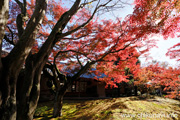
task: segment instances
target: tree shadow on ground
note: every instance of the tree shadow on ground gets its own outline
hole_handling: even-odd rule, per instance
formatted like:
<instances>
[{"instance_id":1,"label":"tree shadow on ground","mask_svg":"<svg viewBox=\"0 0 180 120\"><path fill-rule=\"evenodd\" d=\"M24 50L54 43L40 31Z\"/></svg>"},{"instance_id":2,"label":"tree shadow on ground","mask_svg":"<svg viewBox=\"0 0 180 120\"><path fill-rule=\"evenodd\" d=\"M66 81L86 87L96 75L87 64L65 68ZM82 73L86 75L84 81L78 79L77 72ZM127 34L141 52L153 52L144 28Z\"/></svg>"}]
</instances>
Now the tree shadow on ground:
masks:
<instances>
[{"instance_id":1,"label":"tree shadow on ground","mask_svg":"<svg viewBox=\"0 0 180 120\"><path fill-rule=\"evenodd\" d=\"M127 109L127 107L124 103L123 105L123 102L116 102L114 103L110 101L113 101L113 99L109 100L111 99L107 99L102 102L106 102L104 103L104 107L106 107L105 109L101 110L103 109L97 109L96 111L94 110L96 106L97 107L99 106L103 103L99 103L93 104L92 103L89 105L88 106L84 104L82 104L76 107L80 108L76 111L78 111L76 114L77 117L72 118L78 120L90 120L94 119L99 120L109 119L113 116L110 115L114 114L112 112L112 110L117 109ZM107 107L106 106L106 104L105 104L107 101L111 102L112 104ZM86 108L89 108L93 110L93 112L89 111L86 111ZM85 110L82 110L83 109Z\"/></svg>"},{"instance_id":2,"label":"tree shadow on ground","mask_svg":"<svg viewBox=\"0 0 180 120\"><path fill-rule=\"evenodd\" d=\"M143 95L145 96L141 96L131 97L128 99L133 101L136 100L134 101L141 100L150 100L150 99L154 100L155 98L155 96L151 95L147 96Z\"/></svg>"},{"instance_id":3,"label":"tree shadow on ground","mask_svg":"<svg viewBox=\"0 0 180 120\"><path fill-rule=\"evenodd\" d=\"M162 97L153 96L149 97L140 96L136 97L137 96L131 96L133 97L113 98L106 99L100 100L75 100L65 101L62 114L64 114L60 117L52 119L52 115L53 109L50 103L47 110L46 106L43 110L46 112L40 111L45 114L39 114L34 120L61 120L106 120L113 119L117 117L118 118L121 113L128 113L129 109L132 112L142 112L143 109L146 113L149 109L153 108L153 111L149 111L152 112L159 112L159 110L165 109L164 113L168 113L167 109L168 110L171 106L171 110L169 112L175 111L174 112L180 116L180 108L179 110L180 105L179 102L172 100L167 99ZM136 106L143 108L136 111ZM44 104L42 105L46 105L48 104ZM168 104L165 103L168 102ZM45 107L44 106L40 106L43 107Z\"/></svg>"}]
</instances>

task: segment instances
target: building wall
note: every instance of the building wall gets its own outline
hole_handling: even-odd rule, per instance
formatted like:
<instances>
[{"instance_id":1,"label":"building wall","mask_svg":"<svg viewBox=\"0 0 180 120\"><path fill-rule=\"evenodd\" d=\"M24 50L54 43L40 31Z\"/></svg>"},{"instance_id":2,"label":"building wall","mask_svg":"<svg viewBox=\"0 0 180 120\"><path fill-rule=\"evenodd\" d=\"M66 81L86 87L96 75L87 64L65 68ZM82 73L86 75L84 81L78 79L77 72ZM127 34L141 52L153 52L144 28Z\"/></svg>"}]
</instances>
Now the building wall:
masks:
<instances>
[{"instance_id":1,"label":"building wall","mask_svg":"<svg viewBox=\"0 0 180 120\"><path fill-rule=\"evenodd\" d=\"M101 83L97 84L97 89L98 97L106 97L105 90L105 84L104 83Z\"/></svg>"},{"instance_id":2,"label":"building wall","mask_svg":"<svg viewBox=\"0 0 180 120\"><path fill-rule=\"evenodd\" d=\"M90 78L80 78L79 80L74 82L71 87L70 87L65 95L67 97L71 97L69 96L76 97L105 97L105 83L101 82L98 81Z\"/></svg>"}]
</instances>

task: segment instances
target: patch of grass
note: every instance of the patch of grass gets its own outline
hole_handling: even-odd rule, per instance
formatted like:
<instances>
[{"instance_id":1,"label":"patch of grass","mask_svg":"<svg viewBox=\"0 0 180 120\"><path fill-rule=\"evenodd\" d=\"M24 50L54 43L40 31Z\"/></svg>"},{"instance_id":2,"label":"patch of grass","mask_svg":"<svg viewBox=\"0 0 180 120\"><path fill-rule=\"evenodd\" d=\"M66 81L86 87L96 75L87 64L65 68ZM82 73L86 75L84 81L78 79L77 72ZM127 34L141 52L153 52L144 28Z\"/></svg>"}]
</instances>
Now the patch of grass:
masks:
<instances>
[{"instance_id":1,"label":"patch of grass","mask_svg":"<svg viewBox=\"0 0 180 120\"><path fill-rule=\"evenodd\" d=\"M42 116L47 112L49 108L46 106L42 106L44 107L37 108L35 112L35 116Z\"/></svg>"},{"instance_id":2,"label":"patch of grass","mask_svg":"<svg viewBox=\"0 0 180 120\"><path fill-rule=\"evenodd\" d=\"M34 120L64 120L109 120L109 119L113 120L117 120L121 119L126 120L135 120L144 119L144 120L148 119L153 120L157 120L154 118L149 118L143 117L139 118L137 115L140 114L156 114L160 113L167 114L171 114L173 113L178 115L178 117L176 118L163 118L163 120L176 120L180 119L180 103L179 101L161 97L157 97L151 98L142 99L138 97L125 97L121 98L114 98L98 100L88 100L84 101L80 100L69 100L64 101L63 107L62 110L62 117L54 118L52 118L53 106L53 102L43 103L44 104L39 104L37 109L36 111L35 118ZM126 117L122 118L122 115L124 114L131 115L135 115L135 116Z\"/></svg>"},{"instance_id":3,"label":"patch of grass","mask_svg":"<svg viewBox=\"0 0 180 120\"><path fill-rule=\"evenodd\" d=\"M104 110L106 111L101 111L101 119L103 120L109 118L113 112L110 110Z\"/></svg>"},{"instance_id":4,"label":"patch of grass","mask_svg":"<svg viewBox=\"0 0 180 120\"><path fill-rule=\"evenodd\" d=\"M52 113L53 109L47 106L41 106L43 107L38 107L35 112L34 117L44 117L48 118L52 117Z\"/></svg>"}]
</instances>

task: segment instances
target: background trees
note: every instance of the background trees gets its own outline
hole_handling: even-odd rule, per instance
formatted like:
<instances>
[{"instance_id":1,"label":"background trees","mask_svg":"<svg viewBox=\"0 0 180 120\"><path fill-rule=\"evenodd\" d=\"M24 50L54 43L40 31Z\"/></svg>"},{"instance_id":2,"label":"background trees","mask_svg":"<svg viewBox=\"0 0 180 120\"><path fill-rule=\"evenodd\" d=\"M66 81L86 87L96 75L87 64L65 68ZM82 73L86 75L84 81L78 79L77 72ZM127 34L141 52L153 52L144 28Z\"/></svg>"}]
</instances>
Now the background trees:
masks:
<instances>
[{"instance_id":1,"label":"background trees","mask_svg":"<svg viewBox=\"0 0 180 120\"><path fill-rule=\"evenodd\" d=\"M161 86L162 92L167 93L166 97L175 98L175 99L179 99L180 84L179 80L180 80L179 74L180 76L179 68L174 68L170 66L164 66L164 64L156 63L155 64L151 64L145 67L142 67L141 69L136 76L136 84L139 85L146 85L151 88L156 88L156 86Z\"/></svg>"}]
</instances>

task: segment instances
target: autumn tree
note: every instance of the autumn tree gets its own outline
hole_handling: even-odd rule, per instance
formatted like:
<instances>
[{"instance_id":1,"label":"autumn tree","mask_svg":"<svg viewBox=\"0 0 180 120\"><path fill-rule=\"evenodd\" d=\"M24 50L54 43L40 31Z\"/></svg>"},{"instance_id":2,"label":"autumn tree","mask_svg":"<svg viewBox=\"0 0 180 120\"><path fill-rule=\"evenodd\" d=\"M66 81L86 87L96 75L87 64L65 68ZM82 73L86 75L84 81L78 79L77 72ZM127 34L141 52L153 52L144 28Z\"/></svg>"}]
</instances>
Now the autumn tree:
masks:
<instances>
[{"instance_id":1,"label":"autumn tree","mask_svg":"<svg viewBox=\"0 0 180 120\"><path fill-rule=\"evenodd\" d=\"M159 74L161 69L160 68L158 63L154 64L149 64L148 66L142 67L138 70L138 72L135 76L135 85L139 86L138 87L138 90L140 90L141 94L146 92L147 93L149 94L149 92L153 92L155 90L155 86L160 86L160 84L161 83L157 82L157 77Z\"/></svg>"},{"instance_id":2,"label":"autumn tree","mask_svg":"<svg viewBox=\"0 0 180 120\"><path fill-rule=\"evenodd\" d=\"M139 85L149 85L146 83L150 83L149 86L145 86L147 87L151 87L153 89L158 86L162 86L160 87L164 89L162 90L167 93L166 97L175 98L175 99L179 99L179 95L180 88L179 90L180 84L180 79L179 77L180 73L179 68L174 68L170 66L168 67L163 64L155 63L157 64L151 64L145 67L141 68L141 69L136 76L136 84Z\"/></svg>"},{"instance_id":3,"label":"autumn tree","mask_svg":"<svg viewBox=\"0 0 180 120\"><path fill-rule=\"evenodd\" d=\"M137 14L138 17L142 19L139 19L140 22L144 23L145 21L149 23L153 20L155 22L152 24L157 24L159 28L157 31L159 34L160 35L164 37L164 39L172 38L180 36L179 35L180 30L179 28L180 16L179 9L180 11L179 5L180 7L180 2L177 0L170 0L172 1L164 0L153 0L149 1L145 0L135 0L136 7L134 8L138 10L135 12L141 12L141 14ZM167 54L168 55L172 58L180 59L179 58L179 54L178 56L179 50L179 44L177 44L170 48ZM176 81L177 78L173 79L170 80L175 81ZM136 18L138 19L137 16ZM165 69L164 72L166 71Z\"/></svg>"},{"instance_id":4,"label":"autumn tree","mask_svg":"<svg viewBox=\"0 0 180 120\"><path fill-rule=\"evenodd\" d=\"M75 80L81 75L89 69L91 65L97 63L96 67L96 71L91 71L97 74L102 73L107 76L98 80L104 81L108 84L114 85L122 81L128 81L126 78L124 68L128 67L136 74L137 67L135 63L137 62L137 58L140 54L144 53L154 46L154 41L150 39L150 35L160 33L159 27L161 26L160 22L162 22L167 19L159 19L159 24L156 20L149 22L149 16L146 15L144 11L144 18L141 22L138 18L142 17L142 12L138 3L135 9L134 14L127 16L124 21L119 19L113 23L112 20L103 20L99 23L95 21L92 21L86 26L82 29L73 33L72 35L64 38L66 42L60 42L58 46L64 46L59 49L59 52L56 48L52 54L51 58L55 58L53 62L49 63L51 67L54 66L54 71L57 71L57 76L62 80L57 82L69 81L67 83L73 80ZM60 93L57 101L59 101L55 107L62 106L62 98L65 93L66 88L67 90L67 85L64 85L64 87L56 87L60 88L58 93ZM118 58L120 59L117 66L113 65ZM141 48L147 46L142 50L137 52L137 48ZM68 61L65 63L60 65L59 61ZM69 79L65 76L69 74L73 75ZM69 29L73 29L74 26L69 28ZM64 72L58 73L59 70ZM57 107L58 111L61 109ZM113 77L113 81L111 80ZM55 78L58 79L58 77Z\"/></svg>"},{"instance_id":5,"label":"autumn tree","mask_svg":"<svg viewBox=\"0 0 180 120\"><path fill-rule=\"evenodd\" d=\"M177 99L180 99L180 78L179 74L180 76L180 72L179 68L168 67L166 68L161 67L160 69L162 69L162 71L160 74L159 72L156 78L157 83L158 83L163 86L164 86L164 89L163 90L167 93L166 97Z\"/></svg>"},{"instance_id":6,"label":"autumn tree","mask_svg":"<svg viewBox=\"0 0 180 120\"><path fill-rule=\"evenodd\" d=\"M140 51L140 53L144 53L154 46L154 42L149 39L150 35L160 33L166 29L170 31L175 26L169 26L175 21L171 21L170 16L174 8L168 9L161 13L161 10L172 4L172 6L176 6L178 2L173 2L170 4L166 4L162 1L141 1L135 0L135 6L133 14L128 16L123 20L118 19L114 22L107 20L100 21L92 18L98 13L101 14L116 8L122 7L122 2L119 0L106 0L108 1L94 0L88 1L74 0L72 3L72 7L67 9L63 8L61 2L42 0L32 0L28 2L26 0L20 1L18 0L10 1L10 17L8 22L8 0L2 0L0 3L0 19L1 33L0 44L3 48L10 48L9 53L6 57L1 58L0 63L0 119L5 120L19 119L20 120L33 119L33 115L39 98L41 73L44 66L49 59L52 65L52 58L57 55L57 58L55 62L69 59L67 62L70 67L78 68L71 79L75 80L83 73L87 71L90 66L96 63L101 63L104 68L99 68L99 70L104 71L105 69L109 71L115 69L109 63L117 58L117 55L122 60L119 65L129 64L126 60L126 58L135 62L133 55L128 55L135 52L136 48L140 48L146 45L145 49ZM63 80L67 80L64 74L61 74ZM58 109L55 113L55 116L60 114ZM115 73L120 78L125 79L116 72ZM117 76L114 81L119 81ZM61 99L61 91L58 99ZM59 69L61 70L62 68L60 64ZM19 82L18 77L22 78ZM109 61L107 64L103 61Z\"/></svg>"},{"instance_id":7,"label":"autumn tree","mask_svg":"<svg viewBox=\"0 0 180 120\"><path fill-rule=\"evenodd\" d=\"M125 67L128 67L135 71L137 67L136 66L137 59L140 55L135 48L135 44L130 43L126 45L127 41L123 41L123 39L120 43L119 35L120 31L118 30L119 26L118 27L119 22L114 22L110 21L104 21L103 24L96 23L93 21L85 27L81 31L77 31L74 36L73 34L71 37L77 37L85 31L85 36L80 36L80 39L71 40L71 38L65 38L67 43L60 43L64 45L58 52L54 51L50 57L54 58L52 62L50 58L45 67L44 72L53 82L56 89L56 93L54 109L54 117L57 113L60 114L62 105L63 96L71 83L79 78L83 74L86 72L91 72L98 76L105 75L102 79L95 79L106 82L107 84L114 85L123 81L127 81L126 79L127 75L125 75ZM95 69L91 69L92 64L96 66ZM64 84L62 87L59 83ZM112 29L108 31L109 27ZM117 62L116 65L113 63ZM110 80L113 78L113 81ZM67 61L63 63L63 61Z\"/></svg>"},{"instance_id":8,"label":"autumn tree","mask_svg":"<svg viewBox=\"0 0 180 120\"><path fill-rule=\"evenodd\" d=\"M97 0L87 1L75 0L72 5L71 9L63 9L61 6L61 2L50 1L49 3L45 0L40 0L27 2L26 0L21 1L17 0L13 1L10 1L11 14L9 22L7 18L8 14L8 0L3 0L0 5L1 11L1 40L1 46L4 44L3 48L8 46L12 48L7 56L1 59L0 63L1 67L0 90L1 95L0 100L0 115L2 120L23 119L32 119L38 100L39 96L39 92L41 72L51 53L54 47L56 47L56 43L61 42L62 38L71 34L84 27L93 19L94 15L98 12L105 12L102 10L108 10L108 11L112 8L121 6L121 4L116 4L121 1L116 1L112 0L104 1ZM78 23L71 28L73 29L68 29L68 23L73 22ZM82 68L86 70L92 63L87 62ZM18 76L24 76L22 82L17 81ZM23 86L21 88L18 93L16 87L16 86ZM85 11L84 13L85 8L90 9L87 15ZM87 16L83 20L82 14ZM48 19L52 14L53 18L49 20ZM33 52L32 48L36 49L38 51ZM93 4L92 8L89 7L89 4ZM7 34L4 36L5 28ZM8 21L8 27L5 26ZM78 10L83 10L79 13ZM76 19L73 21L73 16ZM46 27L49 26L50 30ZM79 77L79 74L75 76ZM23 65L24 69L22 70ZM77 16L75 17L75 13ZM20 85L16 84L20 83Z\"/></svg>"},{"instance_id":9,"label":"autumn tree","mask_svg":"<svg viewBox=\"0 0 180 120\"><path fill-rule=\"evenodd\" d=\"M180 43L176 44L170 48L169 48L167 53L166 54L168 57L169 55L171 59L176 59L178 62L180 60L179 57L180 57L179 54L180 51L179 48Z\"/></svg>"},{"instance_id":10,"label":"autumn tree","mask_svg":"<svg viewBox=\"0 0 180 120\"><path fill-rule=\"evenodd\" d=\"M65 60L69 62L64 64L60 64L58 68L62 71L66 71L67 72L64 68L68 69L69 74L75 73L67 80L66 75L67 73L59 73L59 77L62 81L69 81L76 80L78 77L89 69L91 65L97 63L96 71L92 71L98 74L103 72L107 76L98 80L106 81L107 84L116 85L115 83L118 83L122 81L127 81L127 76L124 76L124 68L128 66L133 70L134 67L134 72L137 73L135 64L134 63L138 61L135 58L133 62L133 57L138 56L137 54L132 55L130 54L136 52L135 48L139 48L143 47L147 44L147 48L139 52L141 54L147 51L156 44L150 39L153 34L161 34L168 38L168 35L171 35L163 31L166 30L171 29L169 25L165 25L166 22L174 22L169 19L171 17L171 13L175 7L173 7L167 11L161 11L165 7L171 7L168 5L174 5L177 3L172 3L166 4L165 2L155 1L150 2L146 1L135 1L136 6L135 6L133 14L126 17L124 21L119 20L116 22L108 21L104 20L99 24L93 22L92 20L89 24L79 31L75 32L66 38L65 37L65 42L60 42L58 46L64 46L66 47L61 47L59 52L54 52L55 60L52 65L59 64L55 61L61 61ZM64 84L64 90L60 89L61 93L58 98L61 99L56 101L62 102L62 96L67 88ZM120 63L119 61L118 66L114 66L113 63L117 58L120 58ZM68 29L72 29L77 26L73 26ZM57 67L53 67L57 70L58 72ZM112 77L114 81L111 80ZM130 58L128 61L128 57Z\"/></svg>"}]
</instances>

